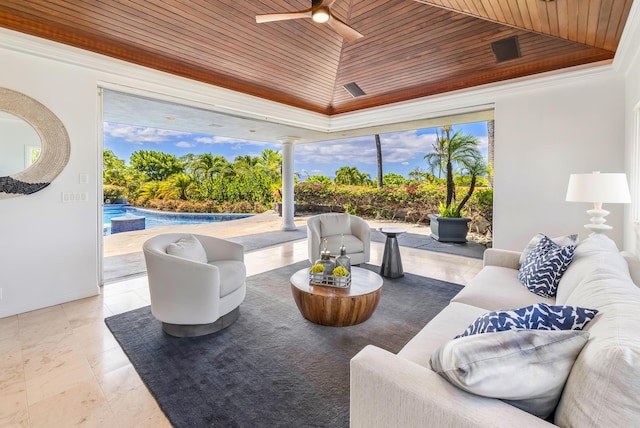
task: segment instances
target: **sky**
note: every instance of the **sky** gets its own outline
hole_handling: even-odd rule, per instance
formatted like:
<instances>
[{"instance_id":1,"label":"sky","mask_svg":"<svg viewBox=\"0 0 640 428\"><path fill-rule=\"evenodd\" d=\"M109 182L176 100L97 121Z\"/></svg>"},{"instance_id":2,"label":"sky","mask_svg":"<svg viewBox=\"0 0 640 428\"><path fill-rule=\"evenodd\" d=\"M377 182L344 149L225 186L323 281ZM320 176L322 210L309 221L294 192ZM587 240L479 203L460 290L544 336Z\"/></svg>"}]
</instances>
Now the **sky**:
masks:
<instances>
[{"instance_id":1,"label":"sky","mask_svg":"<svg viewBox=\"0 0 640 428\"><path fill-rule=\"evenodd\" d=\"M116 156L129 164L130 155L137 150L154 150L172 154L178 157L191 153L195 154L210 153L223 156L232 163L237 155L259 156L264 149L281 150L281 145L272 143L240 140L207 134L189 133L119 124L106 122L104 126L104 148L113 151ZM294 171L299 173L301 180L316 175L323 175L333 178L337 169L343 166L357 167L359 171L369 174L374 181L377 174L376 148L374 135L331 141L296 145L294 152ZM418 168L424 171L429 171L424 156L433 150L431 145L435 142L437 128L380 134L383 163L383 174L395 173L408 177L409 172ZM480 142L479 149L486 159L487 153L487 132L486 121L465 124L453 125L453 130L474 135Z\"/></svg>"}]
</instances>

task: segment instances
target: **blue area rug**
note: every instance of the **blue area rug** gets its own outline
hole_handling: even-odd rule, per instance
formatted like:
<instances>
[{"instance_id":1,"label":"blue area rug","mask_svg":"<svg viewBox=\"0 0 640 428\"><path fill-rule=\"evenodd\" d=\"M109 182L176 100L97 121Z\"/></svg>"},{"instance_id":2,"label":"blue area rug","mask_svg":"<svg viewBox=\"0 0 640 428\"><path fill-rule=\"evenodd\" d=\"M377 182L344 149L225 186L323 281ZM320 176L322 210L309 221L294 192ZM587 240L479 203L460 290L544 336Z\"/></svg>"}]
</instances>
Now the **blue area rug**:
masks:
<instances>
[{"instance_id":1,"label":"blue area rug","mask_svg":"<svg viewBox=\"0 0 640 428\"><path fill-rule=\"evenodd\" d=\"M349 427L349 360L366 345L372 344L396 353L459 292L462 286L410 274L398 279L384 279L380 303L370 319L359 325L348 327L327 327L310 323L301 316L291 294L289 278L297 270L310 266L306 261L247 278L247 298L240 308L240 317L237 322L219 333L197 338L175 338L162 333L160 322L151 315L150 308L146 307L107 318L106 323L174 427ZM363 265L376 272L379 266Z\"/></svg>"}]
</instances>

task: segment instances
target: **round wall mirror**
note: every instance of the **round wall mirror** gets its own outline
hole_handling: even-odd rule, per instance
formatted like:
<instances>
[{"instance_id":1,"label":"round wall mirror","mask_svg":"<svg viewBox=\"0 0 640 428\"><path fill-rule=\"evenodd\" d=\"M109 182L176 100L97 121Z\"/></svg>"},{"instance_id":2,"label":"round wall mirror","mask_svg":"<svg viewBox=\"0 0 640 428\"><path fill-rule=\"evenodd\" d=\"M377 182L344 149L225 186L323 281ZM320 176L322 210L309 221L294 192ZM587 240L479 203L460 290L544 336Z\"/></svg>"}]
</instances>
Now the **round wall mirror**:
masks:
<instances>
[{"instance_id":1,"label":"round wall mirror","mask_svg":"<svg viewBox=\"0 0 640 428\"><path fill-rule=\"evenodd\" d=\"M41 141L39 135L29 123L14 115L0 110L0 177L14 175L30 167L37 159L41 151Z\"/></svg>"},{"instance_id":2,"label":"round wall mirror","mask_svg":"<svg viewBox=\"0 0 640 428\"><path fill-rule=\"evenodd\" d=\"M4 199L34 193L49 185L52 181L64 168L68 162L70 153L70 142L66 129L57 116L41 103L23 94L6 88L0 88L0 199Z\"/></svg>"}]
</instances>

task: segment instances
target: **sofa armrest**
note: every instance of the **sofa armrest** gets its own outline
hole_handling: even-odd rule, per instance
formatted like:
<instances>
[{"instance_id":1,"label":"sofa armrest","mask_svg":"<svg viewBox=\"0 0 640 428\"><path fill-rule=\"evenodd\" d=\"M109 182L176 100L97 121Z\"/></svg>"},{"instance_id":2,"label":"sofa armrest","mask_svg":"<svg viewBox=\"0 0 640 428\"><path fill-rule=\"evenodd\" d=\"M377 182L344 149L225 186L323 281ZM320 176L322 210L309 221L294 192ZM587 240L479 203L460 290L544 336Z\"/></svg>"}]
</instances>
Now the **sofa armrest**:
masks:
<instances>
[{"instance_id":1,"label":"sofa armrest","mask_svg":"<svg viewBox=\"0 0 640 428\"><path fill-rule=\"evenodd\" d=\"M350 365L350 428L401 427L408 428L417 427L452 427L461 428L500 427L511 428L515 426L530 427L553 427L554 425L499 400L474 395L461 390L450 384L433 371L382 349L369 345L352 358Z\"/></svg>"},{"instance_id":2,"label":"sofa armrest","mask_svg":"<svg viewBox=\"0 0 640 428\"><path fill-rule=\"evenodd\" d=\"M483 266L494 266L510 268L515 269L519 269L519 259L522 252L499 249L490 248L485 250L483 258Z\"/></svg>"}]
</instances>

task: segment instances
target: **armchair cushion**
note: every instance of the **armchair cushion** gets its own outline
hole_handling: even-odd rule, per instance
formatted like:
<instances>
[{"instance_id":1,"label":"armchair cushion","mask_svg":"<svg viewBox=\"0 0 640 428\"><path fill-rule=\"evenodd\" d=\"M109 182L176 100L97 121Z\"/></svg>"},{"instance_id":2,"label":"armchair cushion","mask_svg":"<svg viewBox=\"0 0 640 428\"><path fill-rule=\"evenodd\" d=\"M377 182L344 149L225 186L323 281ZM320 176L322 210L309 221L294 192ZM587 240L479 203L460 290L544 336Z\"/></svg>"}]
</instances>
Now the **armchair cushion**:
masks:
<instances>
[{"instance_id":1,"label":"armchair cushion","mask_svg":"<svg viewBox=\"0 0 640 428\"><path fill-rule=\"evenodd\" d=\"M197 238L191 234L180 238L175 242L169 244L166 248L166 252L171 255L202 263L207 263L208 261L206 252L203 246Z\"/></svg>"},{"instance_id":2,"label":"armchair cushion","mask_svg":"<svg viewBox=\"0 0 640 428\"><path fill-rule=\"evenodd\" d=\"M344 243L347 253L359 253L364 252L364 243L350 232L344 235ZM333 255L340 255L340 247L342 243L343 239L343 235L331 235L322 237L327 240L327 248L331 253Z\"/></svg>"},{"instance_id":3,"label":"armchair cushion","mask_svg":"<svg viewBox=\"0 0 640 428\"><path fill-rule=\"evenodd\" d=\"M329 236L338 235L350 235L352 234L350 222L350 216L343 214L336 214L334 215L324 215L320 217L321 231L321 236L325 237Z\"/></svg>"},{"instance_id":4,"label":"armchair cushion","mask_svg":"<svg viewBox=\"0 0 640 428\"><path fill-rule=\"evenodd\" d=\"M220 281L220 297L223 297L233 292L242 287L245 282L246 274L246 268L243 262L235 260L217 260L209 263L209 264L218 268L219 272L220 278L224 278L224 281Z\"/></svg>"}]
</instances>

